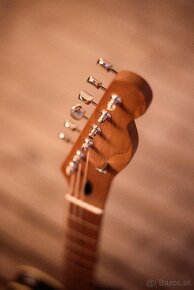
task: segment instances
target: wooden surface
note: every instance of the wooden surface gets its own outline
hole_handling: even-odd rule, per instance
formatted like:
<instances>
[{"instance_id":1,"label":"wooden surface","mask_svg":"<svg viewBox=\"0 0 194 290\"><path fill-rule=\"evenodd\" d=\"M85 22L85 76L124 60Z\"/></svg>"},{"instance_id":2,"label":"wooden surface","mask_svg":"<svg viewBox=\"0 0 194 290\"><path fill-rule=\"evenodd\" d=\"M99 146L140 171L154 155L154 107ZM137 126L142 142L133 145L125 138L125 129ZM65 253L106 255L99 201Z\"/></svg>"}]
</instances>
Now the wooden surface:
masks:
<instances>
[{"instance_id":1,"label":"wooden surface","mask_svg":"<svg viewBox=\"0 0 194 290\"><path fill-rule=\"evenodd\" d=\"M64 195L67 189L67 185L60 171L61 163L72 146L57 141L57 133L63 129L63 121L69 116L69 108L76 103L79 92L84 89L95 95L97 101L100 97L100 92L86 84L85 79L91 74L102 81L106 87L113 77L94 65L99 55L113 62L118 70L123 69L131 70L145 77L150 83L154 93L154 101L148 113L136 122L140 137L138 150L130 165L119 174L114 181L107 205L101 247L101 256L97 275L99 280L129 289L147 289L146 280L151 279L182 280L187 279L192 282L194 264L193 249L194 242L193 223L194 212L193 207L193 106L192 89L193 57L192 46L193 2L189 0L139 1L116 0L108 1L97 0L67 1L36 0L34 1L0 0L0 98L0 135L0 270L1 284L13 277L18 265L27 264L35 266L60 279L63 250ZM91 106L86 108L88 115L93 111ZM77 137L76 133L69 133L74 141ZM81 120L78 127L82 128L85 122Z\"/></svg>"}]
</instances>

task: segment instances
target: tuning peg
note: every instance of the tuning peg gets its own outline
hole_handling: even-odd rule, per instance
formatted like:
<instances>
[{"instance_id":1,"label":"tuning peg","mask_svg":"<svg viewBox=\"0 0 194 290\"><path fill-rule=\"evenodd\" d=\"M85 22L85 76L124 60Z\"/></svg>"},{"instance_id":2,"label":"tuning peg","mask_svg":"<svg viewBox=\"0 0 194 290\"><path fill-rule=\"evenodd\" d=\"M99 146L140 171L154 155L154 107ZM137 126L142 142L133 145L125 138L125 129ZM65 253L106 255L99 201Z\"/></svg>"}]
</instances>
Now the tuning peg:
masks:
<instances>
[{"instance_id":1,"label":"tuning peg","mask_svg":"<svg viewBox=\"0 0 194 290\"><path fill-rule=\"evenodd\" d=\"M82 130L78 129L76 124L68 120L65 120L64 125L64 126L72 131L76 131L80 133L81 131Z\"/></svg>"},{"instance_id":2,"label":"tuning peg","mask_svg":"<svg viewBox=\"0 0 194 290\"><path fill-rule=\"evenodd\" d=\"M82 160L86 159L85 158L85 157L82 151L81 150L77 150L76 153L73 158L73 162L75 162L77 164Z\"/></svg>"},{"instance_id":3,"label":"tuning peg","mask_svg":"<svg viewBox=\"0 0 194 290\"><path fill-rule=\"evenodd\" d=\"M78 97L78 99L85 103L87 105L89 105L91 103L96 106L97 104L93 101L94 97L88 93L84 91L81 91Z\"/></svg>"},{"instance_id":4,"label":"tuning peg","mask_svg":"<svg viewBox=\"0 0 194 290\"><path fill-rule=\"evenodd\" d=\"M93 126L92 124L92 129L90 133L89 132L89 137L92 139L94 139L95 136L99 134L101 134L102 131L100 127L98 127L95 123Z\"/></svg>"},{"instance_id":5,"label":"tuning peg","mask_svg":"<svg viewBox=\"0 0 194 290\"><path fill-rule=\"evenodd\" d=\"M88 148L93 148L94 146L93 142L89 139L87 138L83 140L85 141L84 142L82 146L82 150L84 151L88 151L90 149Z\"/></svg>"},{"instance_id":6,"label":"tuning peg","mask_svg":"<svg viewBox=\"0 0 194 290\"><path fill-rule=\"evenodd\" d=\"M101 115L98 120L99 123L102 124L107 120L110 120L111 118L111 114L105 110L103 110L102 112L101 110Z\"/></svg>"},{"instance_id":7,"label":"tuning peg","mask_svg":"<svg viewBox=\"0 0 194 290\"><path fill-rule=\"evenodd\" d=\"M73 144L73 141L67 136L62 132L61 131L58 135L58 138L61 140L67 142L65 143L69 143Z\"/></svg>"},{"instance_id":8,"label":"tuning peg","mask_svg":"<svg viewBox=\"0 0 194 290\"><path fill-rule=\"evenodd\" d=\"M111 97L111 98L107 105L107 110L112 111L114 111L117 105L120 105L122 101L122 98L119 96L115 94L114 93Z\"/></svg>"},{"instance_id":9,"label":"tuning peg","mask_svg":"<svg viewBox=\"0 0 194 290\"><path fill-rule=\"evenodd\" d=\"M83 107L79 104L76 105L71 108L71 115L74 119L79 120L83 118L87 119L89 118L85 115L85 111Z\"/></svg>"},{"instance_id":10,"label":"tuning peg","mask_svg":"<svg viewBox=\"0 0 194 290\"><path fill-rule=\"evenodd\" d=\"M72 174L73 173L75 173L78 167L77 163L73 162L75 161L70 161L72 162L69 162L68 166L66 168L66 173L68 176Z\"/></svg>"},{"instance_id":11,"label":"tuning peg","mask_svg":"<svg viewBox=\"0 0 194 290\"><path fill-rule=\"evenodd\" d=\"M89 76L87 80L88 83L91 84L98 89L100 88L104 90L106 90L106 89L102 84L102 82L101 82L92 76Z\"/></svg>"},{"instance_id":12,"label":"tuning peg","mask_svg":"<svg viewBox=\"0 0 194 290\"><path fill-rule=\"evenodd\" d=\"M99 58L97 61L97 65L101 66L103 68L108 72L110 71L116 74L119 73L114 69L113 65L102 58Z\"/></svg>"}]
</instances>

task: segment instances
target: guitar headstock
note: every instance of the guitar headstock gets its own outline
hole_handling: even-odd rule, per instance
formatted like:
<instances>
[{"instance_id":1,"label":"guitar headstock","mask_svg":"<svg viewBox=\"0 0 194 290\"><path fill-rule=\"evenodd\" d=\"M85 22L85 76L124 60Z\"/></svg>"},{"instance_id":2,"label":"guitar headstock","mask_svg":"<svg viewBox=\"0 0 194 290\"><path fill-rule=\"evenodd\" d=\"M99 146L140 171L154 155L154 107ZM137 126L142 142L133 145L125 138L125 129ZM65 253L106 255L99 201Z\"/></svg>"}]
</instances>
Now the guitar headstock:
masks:
<instances>
[{"instance_id":1,"label":"guitar headstock","mask_svg":"<svg viewBox=\"0 0 194 290\"><path fill-rule=\"evenodd\" d=\"M72 107L71 112L72 117L78 120L85 117L87 121L76 142L71 150L62 166L62 170L69 182L71 178L79 173L80 184L85 183L79 186L83 192L85 201L100 208L104 207L105 202L110 184L114 176L127 165L136 151L138 143L138 135L134 119L144 114L151 102L152 98L152 92L150 87L145 80L135 73L124 71L117 72L111 64L100 58L96 63L105 69L114 73L114 78L106 90L101 82L91 76L88 78L88 82L97 88L103 90L103 94L98 103L91 95L84 91L79 94L79 100L87 104L93 103L95 108L92 114L88 119L85 114L85 110L81 103Z\"/></svg>"}]
</instances>

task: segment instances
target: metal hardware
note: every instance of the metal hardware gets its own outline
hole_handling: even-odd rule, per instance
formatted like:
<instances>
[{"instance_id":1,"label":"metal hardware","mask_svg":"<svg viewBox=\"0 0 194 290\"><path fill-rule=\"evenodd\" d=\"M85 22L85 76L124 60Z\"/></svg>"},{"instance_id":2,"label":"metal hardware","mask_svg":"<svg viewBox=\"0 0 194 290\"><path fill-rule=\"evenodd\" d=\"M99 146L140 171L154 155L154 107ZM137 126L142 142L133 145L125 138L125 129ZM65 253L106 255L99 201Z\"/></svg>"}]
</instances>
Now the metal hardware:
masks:
<instances>
[{"instance_id":1,"label":"metal hardware","mask_svg":"<svg viewBox=\"0 0 194 290\"><path fill-rule=\"evenodd\" d=\"M94 146L93 142L89 139L87 138L83 140L85 141L84 142L82 146L82 150L84 151L88 151L90 149L88 148L93 148Z\"/></svg>"},{"instance_id":2,"label":"metal hardware","mask_svg":"<svg viewBox=\"0 0 194 290\"><path fill-rule=\"evenodd\" d=\"M95 136L99 134L101 134L102 131L100 127L98 127L95 123L93 126L92 124L92 129L90 133L89 132L89 137L92 139L94 139Z\"/></svg>"},{"instance_id":3,"label":"metal hardware","mask_svg":"<svg viewBox=\"0 0 194 290\"><path fill-rule=\"evenodd\" d=\"M61 132L58 134L58 138L61 140L66 142L67 143L72 143L73 145L73 141L69 138L71 137L66 136L63 132Z\"/></svg>"},{"instance_id":4,"label":"metal hardware","mask_svg":"<svg viewBox=\"0 0 194 290\"><path fill-rule=\"evenodd\" d=\"M85 91L81 91L78 97L78 99L85 103L87 105L89 105L91 103L96 106L97 104L93 101L94 97Z\"/></svg>"},{"instance_id":5,"label":"metal hardware","mask_svg":"<svg viewBox=\"0 0 194 290\"><path fill-rule=\"evenodd\" d=\"M114 111L117 105L120 105L122 101L122 98L119 96L115 94L114 93L111 97L111 99L108 103L107 106L107 110L112 111Z\"/></svg>"},{"instance_id":6,"label":"metal hardware","mask_svg":"<svg viewBox=\"0 0 194 290\"><path fill-rule=\"evenodd\" d=\"M65 120L64 125L64 126L72 131L76 131L80 133L81 132L80 129L78 129L76 124L68 120Z\"/></svg>"},{"instance_id":7,"label":"metal hardware","mask_svg":"<svg viewBox=\"0 0 194 290\"><path fill-rule=\"evenodd\" d=\"M101 82L92 76L89 76L87 80L88 83L91 84L98 89L100 88L104 90L106 90L106 89L102 84L102 82Z\"/></svg>"},{"instance_id":8,"label":"metal hardware","mask_svg":"<svg viewBox=\"0 0 194 290\"><path fill-rule=\"evenodd\" d=\"M102 112L101 110L101 115L98 120L99 123L102 124L107 120L110 120L111 118L111 114L105 110L103 110Z\"/></svg>"},{"instance_id":9,"label":"metal hardware","mask_svg":"<svg viewBox=\"0 0 194 290\"><path fill-rule=\"evenodd\" d=\"M76 163L72 161L71 161L66 168L66 173L68 176L75 172L77 169L78 168L77 163Z\"/></svg>"},{"instance_id":10,"label":"metal hardware","mask_svg":"<svg viewBox=\"0 0 194 290\"><path fill-rule=\"evenodd\" d=\"M71 115L74 119L79 120L83 118L89 119L88 118L85 114L85 111L83 107L79 104L76 105L71 108Z\"/></svg>"},{"instance_id":11,"label":"metal hardware","mask_svg":"<svg viewBox=\"0 0 194 290\"><path fill-rule=\"evenodd\" d=\"M101 66L103 68L108 72L110 71L116 74L119 73L114 69L113 65L102 58L99 58L97 62L97 65Z\"/></svg>"},{"instance_id":12,"label":"metal hardware","mask_svg":"<svg viewBox=\"0 0 194 290\"><path fill-rule=\"evenodd\" d=\"M109 166L109 164L107 163L105 163L101 166L96 168L97 171L102 174L106 174L108 170Z\"/></svg>"},{"instance_id":13,"label":"metal hardware","mask_svg":"<svg viewBox=\"0 0 194 290\"><path fill-rule=\"evenodd\" d=\"M73 163L74 161L77 165L81 160L85 159L85 157L83 153L83 152L80 151L82 150L77 150L76 153L73 158Z\"/></svg>"}]
</instances>

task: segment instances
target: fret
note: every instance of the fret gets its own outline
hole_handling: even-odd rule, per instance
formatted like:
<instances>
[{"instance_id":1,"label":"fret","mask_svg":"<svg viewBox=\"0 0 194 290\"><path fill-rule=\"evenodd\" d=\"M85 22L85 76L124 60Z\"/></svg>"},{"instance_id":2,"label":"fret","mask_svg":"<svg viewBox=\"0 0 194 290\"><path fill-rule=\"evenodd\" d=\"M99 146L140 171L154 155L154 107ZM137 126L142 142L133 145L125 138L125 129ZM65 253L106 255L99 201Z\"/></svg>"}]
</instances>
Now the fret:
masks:
<instances>
[{"instance_id":1,"label":"fret","mask_svg":"<svg viewBox=\"0 0 194 290\"><path fill-rule=\"evenodd\" d=\"M66 233L67 236L76 237L77 237L82 240L88 242L90 244L95 244L97 240L98 239L96 239L93 237L91 237L87 235L82 231L81 230L79 231L70 227L68 227L68 231Z\"/></svg>"},{"instance_id":2,"label":"fret","mask_svg":"<svg viewBox=\"0 0 194 290\"><path fill-rule=\"evenodd\" d=\"M79 207L79 206L70 204L69 208L68 215L66 223L66 248L65 257L66 261L65 266L65 277L68 281L72 280L73 285L71 289L76 290L76 284L78 280L77 276L81 276L83 281L88 281L89 278L93 282L93 276L96 265L97 257L98 240L102 221L102 216L93 213ZM81 285L85 285L84 286L83 290L88 290L92 289L91 286L82 282ZM81 287L77 289L82 289Z\"/></svg>"},{"instance_id":3,"label":"fret","mask_svg":"<svg viewBox=\"0 0 194 290\"><path fill-rule=\"evenodd\" d=\"M67 222L67 226L69 229L69 231L76 232L81 235L83 235L91 239L96 240L97 240L97 239L99 235L99 231L88 229L88 227L87 227L81 223L77 223L77 221L69 220L68 218Z\"/></svg>"},{"instance_id":4,"label":"fret","mask_svg":"<svg viewBox=\"0 0 194 290\"><path fill-rule=\"evenodd\" d=\"M74 214L70 212L69 211L69 215L68 219L69 221L73 221L79 224L80 224L85 227L89 228L93 231L97 232L99 230L99 226L96 225L91 223L91 222L85 220L81 217Z\"/></svg>"},{"instance_id":5,"label":"fret","mask_svg":"<svg viewBox=\"0 0 194 290\"><path fill-rule=\"evenodd\" d=\"M72 255L72 253L68 253L70 254L66 255L66 259L70 261L68 262L71 263L75 265L75 267L81 268L84 272L88 272L86 271L92 272L94 267L95 267L95 264L83 259L83 257L81 258L76 255Z\"/></svg>"},{"instance_id":6,"label":"fret","mask_svg":"<svg viewBox=\"0 0 194 290\"><path fill-rule=\"evenodd\" d=\"M92 250L87 248L83 248L83 246L77 244L73 241L70 243L66 243L66 249L73 252L73 251L77 253L78 255L82 255L83 257L86 256L87 258L91 258L92 259L96 258L96 252Z\"/></svg>"}]
</instances>

